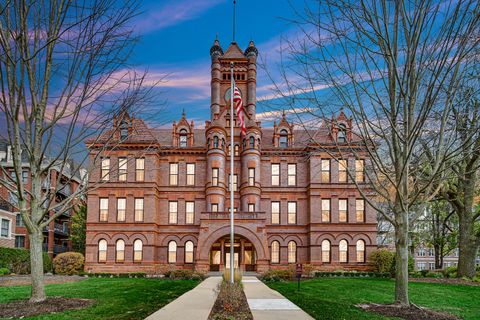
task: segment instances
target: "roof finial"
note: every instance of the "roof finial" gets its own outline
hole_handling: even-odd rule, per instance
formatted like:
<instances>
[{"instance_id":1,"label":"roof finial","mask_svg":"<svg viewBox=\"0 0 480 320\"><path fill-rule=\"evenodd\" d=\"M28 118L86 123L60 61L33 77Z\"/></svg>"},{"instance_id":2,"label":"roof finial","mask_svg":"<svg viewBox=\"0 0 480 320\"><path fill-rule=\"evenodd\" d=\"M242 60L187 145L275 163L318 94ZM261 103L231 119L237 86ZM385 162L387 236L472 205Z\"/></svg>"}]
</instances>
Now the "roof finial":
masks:
<instances>
[{"instance_id":1,"label":"roof finial","mask_svg":"<svg viewBox=\"0 0 480 320\"><path fill-rule=\"evenodd\" d=\"M233 0L233 37L232 42L235 42L235 28L236 22L235 24L236 16L236 0Z\"/></svg>"},{"instance_id":2,"label":"roof finial","mask_svg":"<svg viewBox=\"0 0 480 320\"><path fill-rule=\"evenodd\" d=\"M183 107L182 113L182 117L185 118L186 117L185 110Z\"/></svg>"}]
</instances>

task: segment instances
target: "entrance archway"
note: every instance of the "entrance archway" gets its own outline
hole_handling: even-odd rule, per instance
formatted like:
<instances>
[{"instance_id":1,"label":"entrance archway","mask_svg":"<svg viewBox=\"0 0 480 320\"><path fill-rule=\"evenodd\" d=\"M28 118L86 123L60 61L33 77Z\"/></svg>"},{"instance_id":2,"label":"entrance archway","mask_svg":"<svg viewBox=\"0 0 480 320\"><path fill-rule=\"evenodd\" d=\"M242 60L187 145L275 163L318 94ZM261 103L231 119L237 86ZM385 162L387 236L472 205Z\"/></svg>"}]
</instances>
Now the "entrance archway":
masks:
<instances>
[{"instance_id":1,"label":"entrance archway","mask_svg":"<svg viewBox=\"0 0 480 320\"><path fill-rule=\"evenodd\" d=\"M255 246L248 239L240 235L235 235L233 246L234 248L234 267L244 271L256 271L257 251L256 253ZM220 238L212 244L209 254L210 271L222 271L226 268L230 268L230 236L227 235Z\"/></svg>"}]
</instances>

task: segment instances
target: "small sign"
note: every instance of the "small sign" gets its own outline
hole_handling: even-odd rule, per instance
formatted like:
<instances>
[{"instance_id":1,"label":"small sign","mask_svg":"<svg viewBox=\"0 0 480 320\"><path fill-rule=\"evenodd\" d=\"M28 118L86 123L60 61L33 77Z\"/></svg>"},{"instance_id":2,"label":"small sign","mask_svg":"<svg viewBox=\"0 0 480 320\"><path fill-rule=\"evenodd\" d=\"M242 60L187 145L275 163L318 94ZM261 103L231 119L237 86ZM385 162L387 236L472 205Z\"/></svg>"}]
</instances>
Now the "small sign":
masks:
<instances>
[{"instance_id":1,"label":"small sign","mask_svg":"<svg viewBox=\"0 0 480 320\"><path fill-rule=\"evenodd\" d=\"M297 265L296 263L296 274L297 278L300 278L302 274L302 270L303 268L302 264L298 263Z\"/></svg>"}]
</instances>

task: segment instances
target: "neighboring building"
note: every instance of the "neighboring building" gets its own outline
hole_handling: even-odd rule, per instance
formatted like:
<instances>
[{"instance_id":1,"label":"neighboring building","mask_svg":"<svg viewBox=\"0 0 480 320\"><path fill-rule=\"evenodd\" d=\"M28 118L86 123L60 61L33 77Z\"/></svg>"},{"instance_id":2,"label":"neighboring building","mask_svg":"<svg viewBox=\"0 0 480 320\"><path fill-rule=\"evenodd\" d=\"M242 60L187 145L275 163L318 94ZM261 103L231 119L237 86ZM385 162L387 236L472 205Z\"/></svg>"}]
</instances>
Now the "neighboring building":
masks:
<instances>
[{"instance_id":1,"label":"neighboring building","mask_svg":"<svg viewBox=\"0 0 480 320\"><path fill-rule=\"evenodd\" d=\"M44 230L44 239L43 248L52 257L59 253L71 250L71 244L69 239L70 233L70 219L73 212L71 210L63 213L53 221ZM29 242L28 233L20 215L15 205L17 202L15 194L9 191L4 187L0 186L0 200L3 204L3 211L8 213L12 220L12 242L16 248L29 248ZM62 185L58 189L55 196L55 200L58 201L67 197L79 186L82 180L79 175L79 170L74 170L73 161L69 161L63 170L63 177L59 180ZM0 164L6 172L13 174L13 161L11 155L10 147L5 140L0 140ZM49 177L44 178L43 185L44 192L48 189L52 191L56 190L57 177L60 171L58 167L53 166L49 172ZM26 186L27 190L31 188L30 171L28 162L23 153L22 158L24 163L22 166L22 178ZM0 247L5 245L0 240ZM48 214L54 215L53 210ZM3 171L0 171L1 177Z\"/></svg>"},{"instance_id":2,"label":"neighboring building","mask_svg":"<svg viewBox=\"0 0 480 320\"><path fill-rule=\"evenodd\" d=\"M8 247L12 248L15 247L15 229L16 215L9 210L10 206L5 202L0 200L0 247Z\"/></svg>"},{"instance_id":3,"label":"neighboring building","mask_svg":"<svg viewBox=\"0 0 480 320\"><path fill-rule=\"evenodd\" d=\"M257 50L252 41L244 52L233 42L224 53L216 40L211 49L211 115L204 128L195 128L193 121L187 121L185 113L170 129L151 129L143 121L125 113L116 116L109 131L97 140L87 141L92 162L96 168L89 177L91 183L104 182L99 187L89 192L88 199L86 263L85 270L91 272L161 272L167 268L185 268L207 271L221 270L229 266L230 244L229 199L230 156L234 157L235 165L233 175L235 194L233 206L235 210L235 265L242 269L261 272L270 268L286 268L296 263L311 264L322 270L351 269L368 270L367 256L376 248L377 221L376 213L363 199L348 175L347 170L354 176L367 194L374 196L365 180L365 168L369 165L364 150L352 131L352 122L343 113L323 123L314 131L296 130L284 115L272 128L262 128L256 117L256 66ZM234 77L241 92L246 110L246 136L242 137L235 117L229 113L230 62L234 62ZM118 143L115 149L104 151L106 137L114 134ZM235 124L235 145L230 148L230 124ZM355 156L350 152L353 144L358 151Z\"/></svg>"}]
</instances>

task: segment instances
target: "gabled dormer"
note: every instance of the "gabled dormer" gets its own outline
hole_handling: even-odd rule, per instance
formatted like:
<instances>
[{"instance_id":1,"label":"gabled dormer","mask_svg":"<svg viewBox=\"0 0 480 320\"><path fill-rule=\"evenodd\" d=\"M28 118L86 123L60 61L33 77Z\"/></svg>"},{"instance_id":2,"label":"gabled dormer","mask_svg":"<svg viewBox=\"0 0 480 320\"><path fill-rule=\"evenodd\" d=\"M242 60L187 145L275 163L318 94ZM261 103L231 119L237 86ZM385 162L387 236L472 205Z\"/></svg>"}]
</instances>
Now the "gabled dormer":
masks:
<instances>
[{"instance_id":1,"label":"gabled dormer","mask_svg":"<svg viewBox=\"0 0 480 320\"><path fill-rule=\"evenodd\" d=\"M174 122L173 121L172 136L173 146L179 148L187 148L193 146L194 140L194 123L192 120L189 124L186 119L186 115L184 111L181 118L178 123Z\"/></svg>"},{"instance_id":2,"label":"gabled dormer","mask_svg":"<svg viewBox=\"0 0 480 320\"><path fill-rule=\"evenodd\" d=\"M352 118L348 119L342 109L336 119L333 115L332 117L331 126L331 138L338 143L341 144L350 142L352 137Z\"/></svg>"},{"instance_id":3,"label":"gabled dormer","mask_svg":"<svg viewBox=\"0 0 480 320\"><path fill-rule=\"evenodd\" d=\"M293 146L294 138L294 125L289 123L286 118L285 110L282 115L282 118L278 125L274 121L274 126L273 143L274 147L284 148L288 148Z\"/></svg>"},{"instance_id":4,"label":"gabled dormer","mask_svg":"<svg viewBox=\"0 0 480 320\"><path fill-rule=\"evenodd\" d=\"M133 127L134 117L129 115L126 111L123 111L119 113L120 114L114 116L113 123L114 128L115 132L114 136L116 140L125 141L127 140L130 135L132 135L133 131Z\"/></svg>"}]
</instances>

